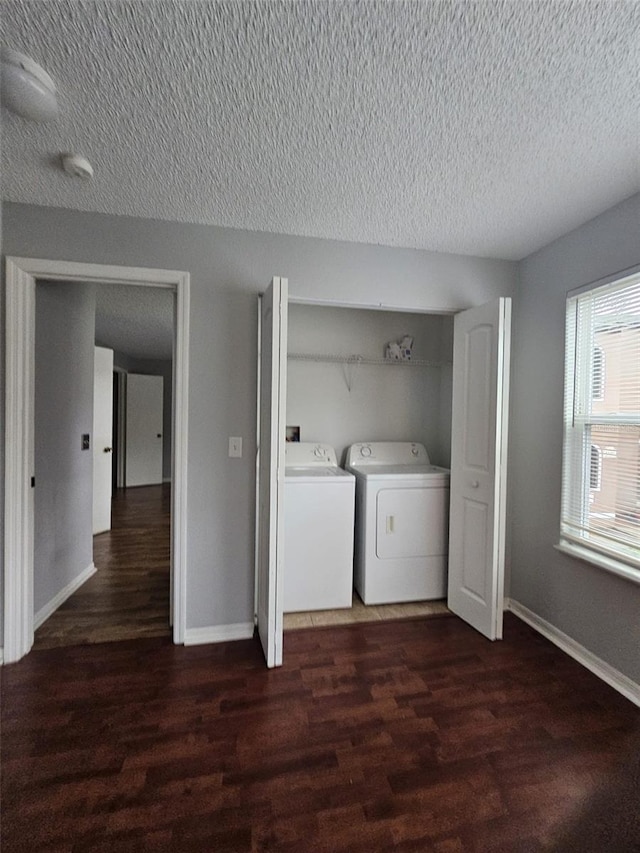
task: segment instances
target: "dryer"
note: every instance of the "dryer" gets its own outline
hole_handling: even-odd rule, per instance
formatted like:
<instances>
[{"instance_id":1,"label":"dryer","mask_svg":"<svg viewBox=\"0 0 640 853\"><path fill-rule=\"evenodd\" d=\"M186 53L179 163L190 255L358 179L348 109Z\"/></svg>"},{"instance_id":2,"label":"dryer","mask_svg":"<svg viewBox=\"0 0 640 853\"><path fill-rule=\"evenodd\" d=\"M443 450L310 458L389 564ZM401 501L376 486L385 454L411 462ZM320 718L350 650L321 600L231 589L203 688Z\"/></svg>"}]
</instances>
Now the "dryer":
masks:
<instances>
[{"instance_id":1,"label":"dryer","mask_svg":"<svg viewBox=\"0 0 640 853\"><path fill-rule=\"evenodd\" d=\"M354 585L365 605L446 598L447 578L449 492L449 470L431 465L427 451L422 444L413 442L371 442L353 444L348 451L346 468L356 476L356 519Z\"/></svg>"},{"instance_id":2,"label":"dryer","mask_svg":"<svg viewBox=\"0 0 640 853\"><path fill-rule=\"evenodd\" d=\"M285 445L284 530L284 612L293 612L352 607L355 492L355 476L338 467L334 449L325 444L291 442Z\"/></svg>"}]
</instances>

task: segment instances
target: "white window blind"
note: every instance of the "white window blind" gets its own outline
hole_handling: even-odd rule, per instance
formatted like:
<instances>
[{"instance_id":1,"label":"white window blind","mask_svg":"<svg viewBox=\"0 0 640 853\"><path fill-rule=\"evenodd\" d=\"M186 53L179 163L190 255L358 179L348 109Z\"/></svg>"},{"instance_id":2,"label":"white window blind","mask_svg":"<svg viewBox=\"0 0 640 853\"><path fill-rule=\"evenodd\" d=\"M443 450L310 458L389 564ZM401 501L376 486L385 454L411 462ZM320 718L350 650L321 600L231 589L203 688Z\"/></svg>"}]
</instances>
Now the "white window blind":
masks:
<instances>
[{"instance_id":1,"label":"white window blind","mask_svg":"<svg viewBox=\"0 0 640 853\"><path fill-rule=\"evenodd\" d=\"M561 544L577 546L615 560L640 572L640 272L567 299L563 475L562 493Z\"/></svg>"}]
</instances>

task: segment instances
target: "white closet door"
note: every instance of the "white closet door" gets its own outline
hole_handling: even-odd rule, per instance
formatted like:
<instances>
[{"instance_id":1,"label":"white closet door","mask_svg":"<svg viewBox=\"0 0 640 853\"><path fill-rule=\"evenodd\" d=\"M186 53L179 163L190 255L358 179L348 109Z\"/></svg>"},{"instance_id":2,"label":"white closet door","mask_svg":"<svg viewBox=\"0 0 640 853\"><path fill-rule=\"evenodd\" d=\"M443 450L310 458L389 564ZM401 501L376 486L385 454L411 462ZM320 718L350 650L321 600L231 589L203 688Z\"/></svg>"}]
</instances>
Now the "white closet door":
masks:
<instances>
[{"instance_id":1,"label":"white closet door","mask_svg":"<svg viewBox=\"0 0 640 853\"><path fill-rule=\"evenodd\" d=\"M112 468L113 451L112 444L113 422L113 350L102 347L94 347L94 390L93 413L93 535L111 530Z\"/></svg>"},{"instance_id":2,"label":"white closet door","mask_svg":"<svg viewBox=\"0 0 640 853\"><path fill-rule=\"evenodd\" d=\"M287 331L287 311L288 281L283 278L275 278L261 298L260 328L259 373L260 378L259 401L257 536L257 598L256 605L258 630L268 667L280 666L282 662L283 612L284 491Z\"/></svg>"},{"instance_id":3,"label":"white closet door","mask_svg":"<svg viewBox=\"0 0 640 853\"><path fill-rule=\"evenodd\" d=\"M494 302L456 314L454 326L453 390L448 603L450 609L491 640L502 638L504 582L507 438L511 299L501 298Z\"/></svg>"},{"instance_id":4,"label":"white closet door","mask_svg":"<svg viewBox=\"0 0 640 853\"><path fill-rule=\"evenodd\" d=\"M127 377L126 458L126 483L128 487L162 483L163 455L163 377L129 373Z\"/></svg>"}]
</instances>

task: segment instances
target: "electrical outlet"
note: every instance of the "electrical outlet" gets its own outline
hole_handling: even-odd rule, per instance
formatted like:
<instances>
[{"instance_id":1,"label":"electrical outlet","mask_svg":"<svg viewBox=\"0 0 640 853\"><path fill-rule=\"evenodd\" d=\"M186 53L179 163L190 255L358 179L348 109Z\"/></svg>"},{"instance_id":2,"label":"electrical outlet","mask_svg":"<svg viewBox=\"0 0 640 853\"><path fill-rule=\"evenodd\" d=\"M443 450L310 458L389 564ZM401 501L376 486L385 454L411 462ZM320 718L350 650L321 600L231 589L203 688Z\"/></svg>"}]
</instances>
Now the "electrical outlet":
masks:
<instances>
[{"instance_id":1,"label":"electrical outlet","mask_svg":"<svg viewBox=\"0 0 640 853\"><path fill-rule=\"evenodd\" d=\"M242 457L242 437L229 437L229 457L237 458Z\"/></svg>"}]
</instances>

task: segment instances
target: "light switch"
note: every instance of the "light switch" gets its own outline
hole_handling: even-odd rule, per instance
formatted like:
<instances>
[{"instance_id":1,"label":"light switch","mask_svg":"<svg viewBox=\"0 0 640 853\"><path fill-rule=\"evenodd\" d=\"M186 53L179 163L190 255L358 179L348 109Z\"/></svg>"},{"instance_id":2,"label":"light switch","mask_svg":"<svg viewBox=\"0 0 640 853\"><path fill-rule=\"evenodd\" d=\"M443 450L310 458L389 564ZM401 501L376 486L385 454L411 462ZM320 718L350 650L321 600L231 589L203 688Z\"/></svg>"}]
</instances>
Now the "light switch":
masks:
<instances>
[{"instance_id":1,"label":"light switch","mask_svg":"<svg viewBox=\"0 0 640 853\"><path fill-rule=\"evenodd\" d=\"M242 457L242 437L229 437L229 457Z\"/></svg>"}]
</instances>

